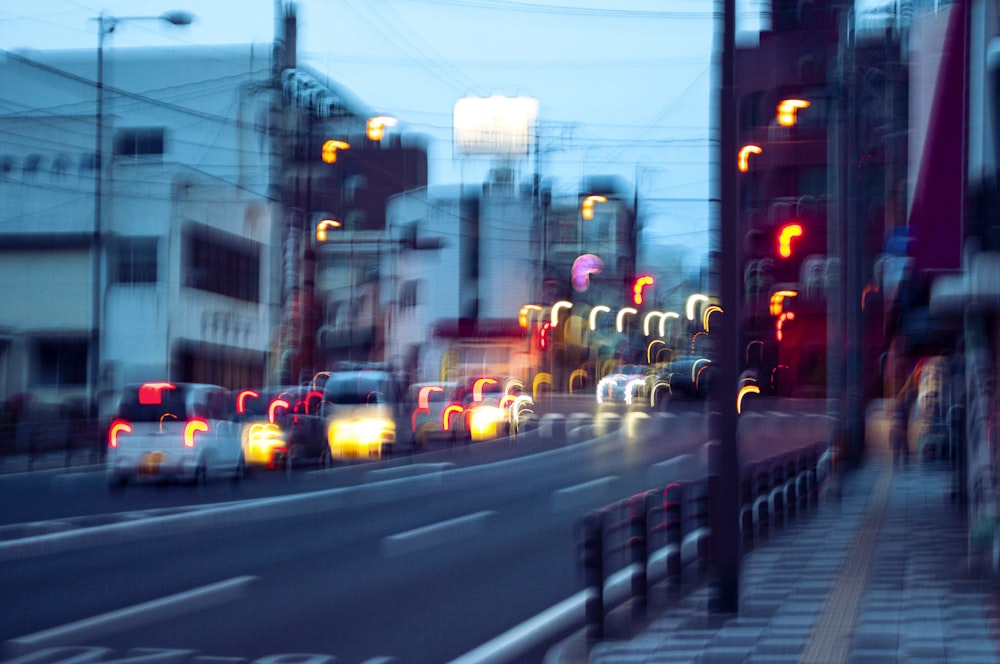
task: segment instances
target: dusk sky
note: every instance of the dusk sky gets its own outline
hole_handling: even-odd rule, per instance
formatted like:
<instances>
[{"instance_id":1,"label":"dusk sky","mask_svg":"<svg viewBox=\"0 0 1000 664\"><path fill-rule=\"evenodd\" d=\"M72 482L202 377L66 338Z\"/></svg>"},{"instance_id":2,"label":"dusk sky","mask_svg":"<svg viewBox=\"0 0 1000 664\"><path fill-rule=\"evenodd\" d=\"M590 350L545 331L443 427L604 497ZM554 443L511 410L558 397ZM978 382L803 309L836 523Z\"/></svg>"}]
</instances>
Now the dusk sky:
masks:
<instances>
[{"instance_id":1,"label":"dusk sky","mask_svg":"<svg viewBox=\"0 0 1000 664\"><path fill-rule=\"evenodd\" d=\"M638 189L648 238L684 244L701 254L708 246L710 180L713 5L709 0L544 1L537 3L514 0L303 0L297 3L300 25L299 59L346 87L373 110L400 118L401 130L425 133L433 139L430 168L431 183L482 182L490 160L455 156L451 143L453 105L463 96L528 96L539 100L539 170L559 189L572 190L582 176L616 174ZM0 10L0 49L97 48L96 16L102 11L115 17L156 16L168 10L188 10L197 16L193 25L179 28L154 21L125 21L105 43L106 49L156 45L267 43L274 38L274 0L212 0L189 3L142 0L35 0L29 3L5 3ZM536 165L527 160L518 165L523 179L529 177ZM739 3L749 8L742 15L747 24L753 20L753 3Z\"/></svg>"}]
</instances>

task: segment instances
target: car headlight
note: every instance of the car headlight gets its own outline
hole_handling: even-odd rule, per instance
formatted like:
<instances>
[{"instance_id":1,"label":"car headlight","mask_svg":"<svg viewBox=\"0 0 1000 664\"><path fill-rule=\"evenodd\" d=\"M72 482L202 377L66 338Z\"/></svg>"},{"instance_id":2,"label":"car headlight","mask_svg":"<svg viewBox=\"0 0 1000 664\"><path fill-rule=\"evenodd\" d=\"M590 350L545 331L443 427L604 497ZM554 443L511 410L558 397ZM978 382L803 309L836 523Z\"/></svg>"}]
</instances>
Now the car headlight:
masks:
<instances>
[{"instance_id":1,"label":"car headlight","mask_svg":"<svg viewBox=\"0 0 1000 664\"><path fill-rule=\"evenodd\" d=\"M471 432L475 434L490 433L494 432L498 424L505 420L505 413L503 409L493 406L479 406L471 411L469 422Z\"/></svg>"}]
</instances>

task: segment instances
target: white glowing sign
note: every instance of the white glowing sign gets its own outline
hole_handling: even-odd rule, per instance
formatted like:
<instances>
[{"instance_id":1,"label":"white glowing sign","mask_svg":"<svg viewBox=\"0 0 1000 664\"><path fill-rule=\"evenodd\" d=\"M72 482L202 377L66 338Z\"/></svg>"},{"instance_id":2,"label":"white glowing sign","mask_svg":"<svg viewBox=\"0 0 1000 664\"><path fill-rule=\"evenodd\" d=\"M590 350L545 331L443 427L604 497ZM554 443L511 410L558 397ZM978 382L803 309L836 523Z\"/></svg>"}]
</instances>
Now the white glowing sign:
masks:
<instances>
[{"instance_id":1,"label":"white glowing sign","mask_svg":"<svg viewBox=\"0 0 1000 664\"><path fill-rule=\"evenodd\" d=\"M455 153L471 155L527 155L534 134L538 113L538 101L534 98L493 96L488 98L466 97L456 101L453 115Z\"/></svg>"}]
</instances>

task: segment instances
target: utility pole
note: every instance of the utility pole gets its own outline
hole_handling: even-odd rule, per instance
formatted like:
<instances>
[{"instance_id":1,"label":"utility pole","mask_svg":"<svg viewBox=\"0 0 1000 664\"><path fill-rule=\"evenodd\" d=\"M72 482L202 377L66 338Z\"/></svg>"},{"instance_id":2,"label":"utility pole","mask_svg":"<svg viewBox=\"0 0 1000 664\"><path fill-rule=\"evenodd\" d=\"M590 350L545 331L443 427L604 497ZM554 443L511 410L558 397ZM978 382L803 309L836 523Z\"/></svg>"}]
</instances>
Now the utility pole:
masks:
<instances>
[{"instance_id":1,"label":"utility pole","mask_svg":"<svg viewBox=\"0 0 1000 664\"><path fill-rule=\"evenodd\" d=\"M710 611L722 614L736 614L739 610L739 569L740 565L739 502L740 468L736 404L740 360L739 337L740 312L739 302L739 226L737 216L736 146L735 43L735 0L722 0L722 27L716 33L717 45L715 49L719 84L717 111L719 143L718 166L719 170L718 263L719 294L723 309L721 336L716 352L719 368L717 384L711 387L712 412L709 425L713 452L710 462L710 498L712 502L711 544L716 586Z\"/></svg>"}]
</instances>

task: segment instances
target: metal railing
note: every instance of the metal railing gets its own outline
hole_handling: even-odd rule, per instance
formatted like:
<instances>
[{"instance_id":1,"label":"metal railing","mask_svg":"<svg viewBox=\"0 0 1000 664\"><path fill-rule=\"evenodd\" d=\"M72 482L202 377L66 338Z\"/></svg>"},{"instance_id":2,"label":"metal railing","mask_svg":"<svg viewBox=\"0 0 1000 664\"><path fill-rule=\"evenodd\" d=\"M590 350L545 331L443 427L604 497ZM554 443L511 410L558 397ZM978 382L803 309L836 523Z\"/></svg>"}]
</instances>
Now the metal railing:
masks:
<instances>
[{"instance_id":1,"label":"metal railing","mask_svg":"<svg viewBox=\"0 0 1000 664\"><path fill-rule=\"evenodd\" d=\"M645 612L651 587L662 582L670 594L681 588L688 575L702 575L710 563L710 522L711 498L716 477L709 476L700 479L671 482L656 489L640 493L588 513L580 523L578 549L587 597L585 607L588 640L603 639L606 616L610 610L630 600L633 613L637 616ZM741 475L740 527L744 551L766 539L781 526L818 505L822 455L827 443L818 443L745 465Z\"/></svg>"}]
</instances>

